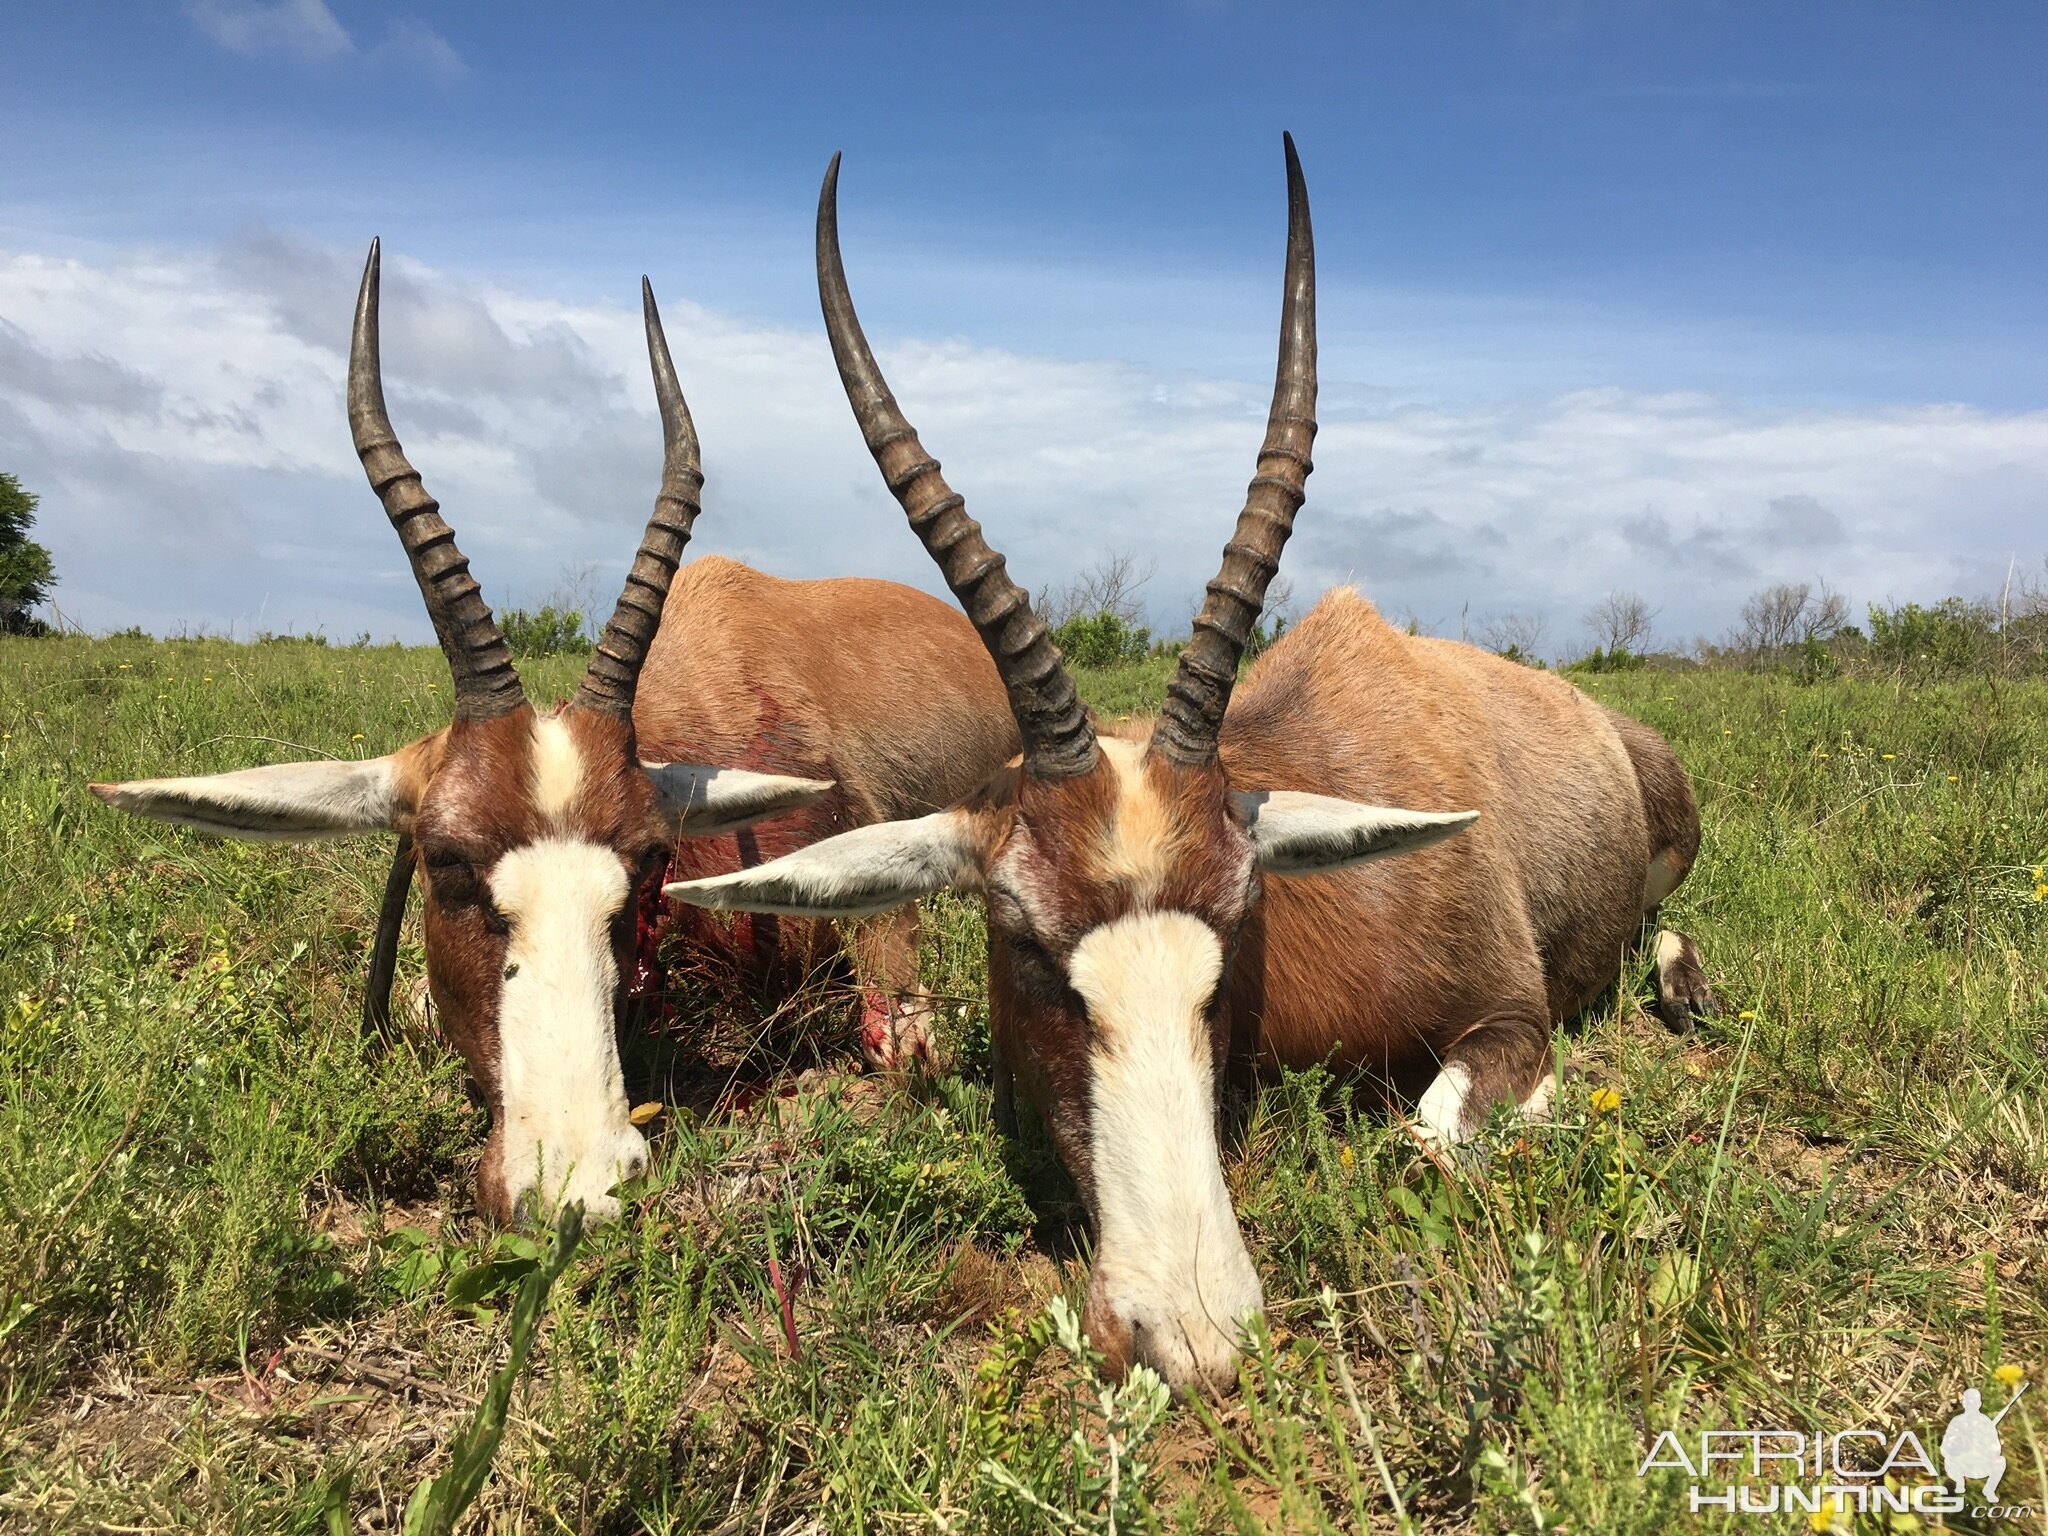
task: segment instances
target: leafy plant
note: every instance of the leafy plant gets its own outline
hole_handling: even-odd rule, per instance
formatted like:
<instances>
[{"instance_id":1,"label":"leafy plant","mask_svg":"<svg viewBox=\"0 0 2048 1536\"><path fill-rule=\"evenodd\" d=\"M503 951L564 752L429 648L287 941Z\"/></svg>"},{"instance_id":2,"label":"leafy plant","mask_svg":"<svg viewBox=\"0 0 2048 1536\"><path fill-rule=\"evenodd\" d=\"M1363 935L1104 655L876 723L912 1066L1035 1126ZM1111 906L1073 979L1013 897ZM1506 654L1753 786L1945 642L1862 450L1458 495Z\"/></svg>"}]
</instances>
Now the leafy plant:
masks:
<instances>
[{"instance_id":1,"label":"leafy plant","mask_svg":"<svg viewBox=\"0 0 2048 1536\"><path fill-rule=\"evenodd\" d=\"M524 1274L511 1314L509 1358L491 1378L482 1403L450 1443L450 1468L416 1488L405 1509L402 1536L446 1536L480 1493L504 1434L512 1392L533 1343L549 1291L570 1262L583 1234L583 1208L578 1202L564 1208L557 1219L551 1253Z\"/></svg>"},{"instance_id":2,"label":"leafy plant","mask_svg":"<svg viewBox=\"0 0 2048 1536\"><path fill-rule=\"evenodd\" d=\"M1145 657L1152 644L1151 631L1114 612L1104 610L1073 617L1055 629L1054 639L1065 657L1075 666L1100 670L1135 662Z\"/></svg>"},{"instance_id":3,"label":"leafy plant","mask_svg":"<svg viewBox=\"0 0 2048 1536\"><path fill-rule=\"evenodd\" d=\"M1599 674L1635 671L1645 667L1647 658L1620 644L1607 648L1597 646L1585 656L1569 664L1564 670L1571 672Z\"/></svg>"},{"instance_id":4,"label":"leafy plant","mask_svg":"<svg viewBox=\"0 0 2048 1536\"><path fill-rule=\"evenodd\" d=\"M1052 1453L1033 1456L1015 1439L1004 1444L1008 1459L985 1458L979 1463L982 1476L1014 1505L1037 1514L1062 1531L1114 1533L1134 1528L1148 1504L1153 1468L1146 1449L1169 1407L1170 1391L1150 1367L1134 1365L1121 1385L1108 1384L1100 1374L1101 1357L1088 1343L1077 1316L1064 1298L1054 1297L1045 1308L1046 1330L1025 1329L1021 1343L999 1369L998 1378L1012 1377L1046 1347L1032 1342L1048 1333L1070 1363L1059 1395L1066 1400L1069 1428L1063 1439L1038 1442L1038 1449Z\"/></svg>"},{"instance_id":5,"label":"leafy plant","mask_svg":"<svg viewBox=\"0 0 2048 1536\"><path fill-rule=\"evenodd\" d=\"M548 604L533 611L512 607L499 615L499 626L509 648L518 657L541 657L587 650L592 642L585 633L583 615L576 610Z\"/></svg>"}]
</instances>

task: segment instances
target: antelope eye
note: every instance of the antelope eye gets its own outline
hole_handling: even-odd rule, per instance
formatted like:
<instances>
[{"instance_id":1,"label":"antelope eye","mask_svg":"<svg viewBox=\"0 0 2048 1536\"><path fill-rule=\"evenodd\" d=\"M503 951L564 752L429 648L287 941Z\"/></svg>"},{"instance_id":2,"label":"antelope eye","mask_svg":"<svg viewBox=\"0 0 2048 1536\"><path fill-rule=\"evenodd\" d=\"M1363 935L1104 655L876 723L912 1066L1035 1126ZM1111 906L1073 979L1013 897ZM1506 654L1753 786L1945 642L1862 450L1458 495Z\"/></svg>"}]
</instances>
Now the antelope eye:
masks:
<instances>
[{"instance_id":1,"label":"antelope eye","mask_svg":"<svg viewBox=\"0 0 2048 1536\"><path fill-rule=\"evenodd\" d=\"M462 905L481 899L482 883L473 864L461 855L449 850L432 850L425 855L422 862L428 874L430 888L436 899L450 905Z\"/></svg>"},{"instance_id":2,"label":"antelope eye","mask_svg":"<svg viewBox=\"0 0 2048 1536\"><path fill-rule=\"evenodd\" d=\"M1006 935L1006 942L1015 954L1033 963L1051 966L1052 954L1036 937L1028 933Z\"/></svg>"}]
</instances>

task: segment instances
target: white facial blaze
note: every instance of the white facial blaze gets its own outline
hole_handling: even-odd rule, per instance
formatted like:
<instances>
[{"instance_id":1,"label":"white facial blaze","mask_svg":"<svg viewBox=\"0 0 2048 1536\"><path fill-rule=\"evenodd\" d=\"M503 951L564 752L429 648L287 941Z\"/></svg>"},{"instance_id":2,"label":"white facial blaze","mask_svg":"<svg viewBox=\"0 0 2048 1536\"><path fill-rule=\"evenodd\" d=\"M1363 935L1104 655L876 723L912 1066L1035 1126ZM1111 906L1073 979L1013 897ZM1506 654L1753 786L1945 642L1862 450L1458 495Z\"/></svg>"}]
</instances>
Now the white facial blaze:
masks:
<instances>
[{"instance_id":1,"label":"white facial blaze","mask_svg":"<svg viewBox=\"0 0 2048 1536\"><path fill-rule=\"evenodd\" d=\"M1177 1385L1234 1381L1237 1327L1243 1312L1263 1306L1262 1288L1246 1252L1223 1179L1215 1133L1217 1101L1205 1011L1223 972L1220 941L1207 924L1184 912L1135 913L1087 933L1072 953L1068 979L1086 1004L1096 1040L1091 1053L1092 1167L1099 1235L1093 1286L1132 1328L1135 1356Z\"/></svg>"},{"instance_id":2,"label":"white facial blaze","mask_svg":"<svg viewBox=\"0 0 2048 1536\"><path fill-rule=\"evenodd\" d=\"M578 840L551 837L517 849L500 859L488 877L494 904L511 926L499 1011L504 1175L512 1203L531 1191L545 1210L557 1200L582 1200L592 1219L614 1219L620 1210L611 1186L645 1169L646 1141L630 1123L614 1030L613 1003L617 974L608 928L628 897L628 874L612 849Z\"/></svg>"},{"instance_id":3,"label":"white facial blaze","mask_svg":"<svg viewBox=\"0 0 2048 1536\"><path fill-rule=\"evenodd\" d=\"M543 817L556 818L564 815L572 808L583 787L583 767L580 751L565 721L560 716L540 715L534 721L531 778L535 807Z\"/></svg>"}]
</instances>

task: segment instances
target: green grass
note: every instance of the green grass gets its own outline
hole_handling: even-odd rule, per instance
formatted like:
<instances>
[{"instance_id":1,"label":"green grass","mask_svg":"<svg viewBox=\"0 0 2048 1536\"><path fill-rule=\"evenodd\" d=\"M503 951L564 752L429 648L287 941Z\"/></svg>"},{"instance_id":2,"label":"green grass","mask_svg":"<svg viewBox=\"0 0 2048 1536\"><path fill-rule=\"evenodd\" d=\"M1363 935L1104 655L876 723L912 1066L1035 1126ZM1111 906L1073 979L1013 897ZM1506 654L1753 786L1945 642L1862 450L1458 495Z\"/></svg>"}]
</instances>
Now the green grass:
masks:
<instances>
[{"instance_id":1,"label":"green grass","mask_svg":"<svg viewBox=\"0 0 2048 1536\"><path fill-rule=\"evenodd\" d=\"M1696 779L1707 828L1702 862L1667 911L1699 940L1730 1013L1686 1038L1643 1016L1644 970L1557 1042L1574 1076L1553 1127L1497 1127L1473 1169L1440 1169L1318 1073L1271 1087L1255 1106L1228 1173L1273 1305L1236 1400L1163 1408L1138 1386L1110 1392L1045 1303L1080 1300L1088 1237L1041 1138L1006 1149L991 1130L978 909L955 899L931 906L926 980L961 1004L954 1073L911 1087L860 1077L846 1020L829 1003L766 1028L745 1005L693 993L674 1032L628 1051L633 1097L668 1102L634 1221L589 1235L554 1294L474 1521L528 1531L1525 1530L1651 1532L1700 1524L1674 1474L1633 1475L1655 1428L1762 1425L1914 1428L1932 1448L1959 1392L2011 1362L2039 1381L2048 1362L2048 903L2033 899L2048 845L2048 686L1956 683L1909 693L1878 684L1639 672L1585 680L1589 691L1665 730ZM503 1362L510 1300L538 1250L475 1221L468 1186L483 1126L454 1062L428 1038L380 1048L359 1035L360 976L388 849L375 839L292 849L202 841L104 810L86 781L385 751L445 720L447 679L433 651L57 639L0 646L0 1282L0 1524L11 1530L309 1530L395 1523ZM2007 1500L2045 1503L2042 1392L2006 1419ZM1106 713L1149 708L1168 674L1154 662L1080 681ZM576 660L529 663L535 692L566 693ZM401 961L401 995L422 964L414 928Z\"/></svg>"}]
</instances>

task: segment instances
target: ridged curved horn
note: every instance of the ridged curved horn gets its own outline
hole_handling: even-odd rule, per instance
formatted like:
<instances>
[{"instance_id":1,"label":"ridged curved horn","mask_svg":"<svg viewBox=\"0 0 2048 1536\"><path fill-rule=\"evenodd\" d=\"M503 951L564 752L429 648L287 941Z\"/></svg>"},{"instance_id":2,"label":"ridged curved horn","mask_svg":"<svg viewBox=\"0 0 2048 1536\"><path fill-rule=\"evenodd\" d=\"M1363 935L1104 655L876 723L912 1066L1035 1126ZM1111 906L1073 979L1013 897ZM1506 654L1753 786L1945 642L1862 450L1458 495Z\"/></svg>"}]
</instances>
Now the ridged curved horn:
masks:
<instances>
[{"instance_id":1,"label":"ridged curved horn","mask_svg":"<svg viewBox=\"0 0 2048 1536\"><path fill-rule=\"evenodd\" d=\"M1219 731L1242 658L1304 495L1315 431L1316 361L1313 239L1305 183L1291 135L1284 135L1289 207L1289 223L1280 342L1273 399L1257 469L1217 578L1211 581L1153 734L1152 747L1182 767L1201 767L1215 761Z\"/></svg>"},{"instance_id":2,"label":"ridged curved horn","mask_svg":"<svg viewBox=\"0 0 2048 1536\"><path fill-rule=\"evenodd\" d=\"M840 159L835 153L825 177L818 207L816 251L821 307L843 386L867 445L890 488L994 660L1022 735L1026 770L1043 780L1067 777L1092 769L1097 753L1094 731L1044 622L1033 612L1027 593L1008 578L1003 557L988 546L980 527L942 477L939 463L927 455L884 380L859 324L846 283L837 232L836 191Z\"/></svg>"},{"instance_id":3,"label":"ridged curved horn","mask_svg":"<svg viewBox=\"0 0 2048 1536\"><path fill-rule=\"evenodd\" d=\"M623 717L631 716L638 675L659 624L666 596L699 512L703 478L698 438L677 378L649 281L643 275L643 305L647 342L664 436L663 472L652 515L614 613L605 628L572 703Z\"/></svg>"},{"instance_id":4,"label":"ridged curved horn","mask_svg":"<svg viewBox=\"0 0 2048 1536\"><path fill-rule=\"evenodd\" d=\"M453 677L456 719L485 720L508 714L524 703L524 694L508 648L448 524L407 459L389 421L382 390L378 327L380 242L372 240L354 320L348 379L348 409L354 444L370 482L401 539Z\"/></svg>"}]
</instances>

